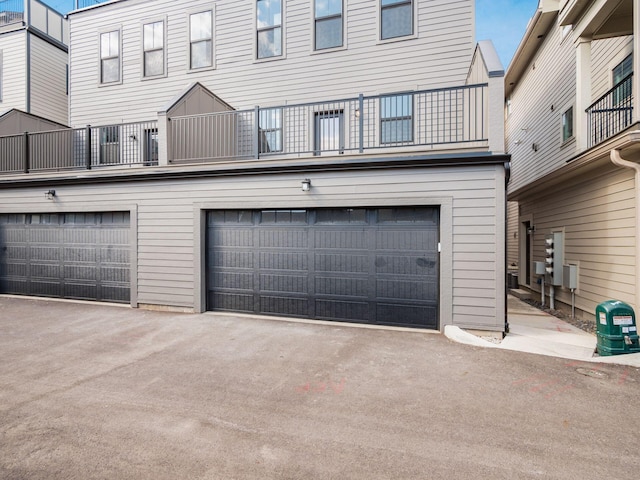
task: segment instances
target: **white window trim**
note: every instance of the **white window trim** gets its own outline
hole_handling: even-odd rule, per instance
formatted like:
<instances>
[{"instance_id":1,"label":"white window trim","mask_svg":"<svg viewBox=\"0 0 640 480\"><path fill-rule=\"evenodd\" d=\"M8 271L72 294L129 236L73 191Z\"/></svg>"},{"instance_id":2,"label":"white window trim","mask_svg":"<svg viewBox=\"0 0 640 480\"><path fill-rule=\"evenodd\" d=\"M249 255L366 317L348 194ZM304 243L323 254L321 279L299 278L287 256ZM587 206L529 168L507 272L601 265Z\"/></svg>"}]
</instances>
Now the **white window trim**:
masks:
<instances>
[{"instance_id":1,"label":"white window trim","mask_svg":"<svg viewBox=\"0 0 640 480\"><path fill-rule=\"evenodd\" d=\"M97 34L98 67L97 72L97 78L99 87L108 87L118 85L122 85L124 76L123 67L123 29L121 24L107 28L100 29ZM102 63L101 40L101 35L108 33L114 32L118 30L119 48L119 79L118 81L103 83L102 80Z\"/></svg>"},{"instance_id":2,"label":"white window trim","mask_svg":"<svg viewBox=\"0 0 640 480\"><path fill-rule=\"evenodd\" d=\"M186 12L187 37L186 39L187 43L186 48L186 59L187 63L186 68L187 73L194 73L213 70L216 69L216 36L217 32L216 23L216 14L215 5L203 6L199 8L192 8ZM208 12L206 11L211 11L212 17L212 36L211 40L212 44L212 51L211 66L196 68L191 68L191 41L190 37L191 33L190 28L190 16L194 14Z\"/></svg>"},{"instance_id":3,"label":"white window trim","mask_svg":"<svg viewBox=\"0 0 640 480\"><path fill-rule=\"evenodd\" d=\"M310 33L311 42L310 47L310 51L311 55L328 53L345 50L347 49L347 28L348 22L346 21L347 13L348 0L342 0L342 45L340 46L322 49L315 49L316 31L315 5L317 0L312 0L311 14Z\"/></svg>"},{"instance_id":4,"label":"white window trim","mask_svg":"<svg viewBox=\"0 0 640 480\"><path fill-rule=\"evenodd\" d=\"M376 36L377 40L377 44L384 44L415 39L418 38L418 4L419 0L412 0L413 13L412 11L413 33L410 35L402 36L386 39L382 39L382 5L381 0L376 0L376 24L377 32Z\"/></svg>"},{"instance_id":5,"label":"white window trim","mask_svg":"<svg viewBox=\"0 0 640 480\"><path fill-rule=\"evenodd\" d=\"M168 48L167 39L167 34L168 30L167 23L167 17L166 16L154 17L143 20L140 25L141 37L141 65L140 69L141 75L140 74L141 80L146 81L160 78L164 78L168 76L167 48ZM144 26L152 23L156 23L161 21L163 24L163 74L159 75L145 76L145 60L144 37Z\"/></svg>"},{"instance_id":6,"label":"white window trim","mask_svg":"<svg viewBox=\"0 0 640 480\"><path fill-rule=\"evenodd\" d=\"M287 51L286 47L287 43L286 38L287 38L286 31L286 9L287 11L286 0L281 0L281 23L282 55L263 58L258 58L258 38L257 15L257 0L253 0L253 14L252 12L253 21L252 25L253 31L253 39L254 63L261 63L265 62L283 60L287 58Z\"/></svg>"}]
</instances>

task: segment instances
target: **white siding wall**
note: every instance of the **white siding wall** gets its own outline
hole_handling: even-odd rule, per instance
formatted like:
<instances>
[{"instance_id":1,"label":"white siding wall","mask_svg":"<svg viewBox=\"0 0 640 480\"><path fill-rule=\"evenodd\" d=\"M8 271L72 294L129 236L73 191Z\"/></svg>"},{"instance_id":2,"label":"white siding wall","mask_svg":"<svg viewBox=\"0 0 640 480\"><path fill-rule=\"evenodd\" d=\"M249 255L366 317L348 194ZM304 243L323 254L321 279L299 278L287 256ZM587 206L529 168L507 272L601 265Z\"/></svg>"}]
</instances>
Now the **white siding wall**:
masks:
<instances>
[{"instance_id":1,"label":"white siding wall","mask_svg":"<svg viewBox=\"0 0 640 480\"><path fill-rule=\"evenodd\" d=\"M26 35L24 30L13 32L0 35L0 50L2 53L2 92L0 106L0 110L5 111L14 108L22 110L26 110L26 56L27 52L26 47Z\"/></svg>"},{"instance_id":2,"label":"white siding wall","mask_svg":"<svg viewBox=\"0 0 640 480\"><path fill-rule=\"evenodd\" d=\"M42 188L0 189L0 212L94 211L124 209L137 211L137 280L138 303L198 308L201 250L198 224L200 210L222 208L307 208L337 206L441 205L441 239L442 243L440 284L441 294L440 312L442 325L455 324L462 327L501 330L504 323L504 272L503 249L495 247L504 243L504 168L500 166L389 170L245 176L210 178L194 178L187 180L143 181L87 186L50 185L56 189L56 202L45 200ZM300 180L306 176L312 179L313 191L306 194L300 190Z\"/></svg>"},{"instance_id":3,"label":"white siding wall","mask_svg":"<svg viewBox=\"0 0 640 480\"><path fill-rule=\"evenodd\" d=\"M31 113L68 125L68 98L66 94L66 75L67 53L33 35L31 39Z\"/></svg>"},{"instance_id":4,"label":"white siding wall","mask_svg":"<svg viewBox=\"0 0 640 480\"><path fill-rule=\"evenodd\" d=\"M521 215L532 215L535 228L533 260L543 261L545 256L544 249L544 236L553 231L565 231L564 262L579 265L579 286L576 292L576 307L590 317L594 318L596 306L604 300L615 299L629 303L637 310L635 303L635 237L636 233L635 216L635 197L634 174L629 170L609 166L576 179L574 183L553 191L543 198L538 197L534 200L520 200ZM557 299L567 304L571 303L570 290L556 287ZM532 286L539 291L539 285Z\"/></svg>"},{"instance_id":5,"label":"white siding wall","mask_svg":"<svg viewBox=\"0 0 640 480\"><path fill-rule=\"evenodd\" d=\"M579 153L574 139L562 144L562 113L572 105L574 109L574 123L583 112L578 112L575 100L576 66L576 54L570 33L563 39L561 29L554 25L545 38L539 50L532 60L527 71L519 81L509 99L511 104L511 114L506 115L506 140L507 150L512 156L512 176L508 191L512 192L540 178L565 165L566 161ZM594 101L611 88L611 74L612 62L628 49L631 39L626 37L592 41L592 100ZM535 143L537 151L532 148Z\"/></svg>"},{"instance_id":6,"label":"white siding wall","mask_svg":"<svg viewBox=\"0 0 640 480\"><path fill-rule=\"evenodd\" d=\"M168 0L128 0L72 14L70 18L71 40L71 124L76 125L152 119L166 102L192 82L199 81L224 100L239 109L296 102L331 99L412 89L463 85L474 49L473 0L440 0L418 1L417 37L383 43L378 43L377 0L345 0L346 12L345 49L320 53L312 52L312 0L290 0L286 2L285 35L286 58L257 62L254 58L254 1L222 0L192 0L188 6L189 11L215 4L215 70L188 74L188 17L182 3ZM144 19L156 19L166 15L168 35L168 78L141 81L141 26ZM98 32L122 27L123 61L123 85L99 86L99 59Z\"/></svg>"}]
</instances>

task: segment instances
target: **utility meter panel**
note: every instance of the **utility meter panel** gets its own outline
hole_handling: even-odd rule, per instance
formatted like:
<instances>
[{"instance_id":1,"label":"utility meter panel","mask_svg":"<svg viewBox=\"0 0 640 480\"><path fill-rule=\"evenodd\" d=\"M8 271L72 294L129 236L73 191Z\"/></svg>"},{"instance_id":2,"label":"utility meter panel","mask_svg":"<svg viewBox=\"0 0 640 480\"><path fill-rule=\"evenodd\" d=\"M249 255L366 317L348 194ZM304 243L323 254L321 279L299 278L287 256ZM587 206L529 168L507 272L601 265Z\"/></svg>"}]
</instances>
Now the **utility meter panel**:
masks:
<instances>
[{"instance_id":1,"label":"utility meter panel","mask_svg":"<svg viewBox=\"0 0 640 480\"><path fill-rule=\"evenodd\" d=\"M556 286L561 286L563 278L563 233L559 232L555 232L545 236L545 269L546 281L550 284Z\"/></svg>"}]
</instances>

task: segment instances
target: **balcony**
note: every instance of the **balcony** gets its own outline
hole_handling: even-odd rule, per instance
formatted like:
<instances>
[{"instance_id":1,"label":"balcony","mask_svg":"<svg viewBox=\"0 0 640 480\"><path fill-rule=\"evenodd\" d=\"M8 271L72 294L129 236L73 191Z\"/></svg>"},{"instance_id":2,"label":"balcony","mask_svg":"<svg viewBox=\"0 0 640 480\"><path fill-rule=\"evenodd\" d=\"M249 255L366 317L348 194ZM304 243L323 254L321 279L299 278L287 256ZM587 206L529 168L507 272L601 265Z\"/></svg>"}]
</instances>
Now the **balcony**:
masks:
<instances>
[{"instance_id":1,"label":"balcony","mask_svg":"<svg viewBox=\"0 0 640 480\"><path fill-rule=\"evenodd\" d=\"M488 152L488 84L477 84L450 88L419 91L376 96L360 96L348 99L246 110L230 110L208 114L170 117L155 121L60 130L0 137L0 174L22 174L71 170L163 165L198 164L212 164L231 161L305 158L309 161L322 161L322 156L354 155L384 153L441 152L467 148Z\"/></svg>"},{"instance_id":2,"label":"balcony","mask_svg":"<svg viewBox=\"0 0 640 480\"><path fill-rule=\"evenodd\" d=\"M52 39L65 45L68 45L68 24L66 19L62 15L39 0L0 0L0 27L19 24L25 25L33 27L48 36Z\"/></svg>"},{"instance_id":3,"label":"balcony","mask_svg":"<svg viewBox=\"0 0 640 480\"><path fill-rule=\"evenodd\" d=\"M630 74L622 80L590 106L586 110L588 121L588 130L589 134L588 143L589 148L594 146L616 135L630 126L633 122L633 74Z\"/></svg>"}]
</instances>

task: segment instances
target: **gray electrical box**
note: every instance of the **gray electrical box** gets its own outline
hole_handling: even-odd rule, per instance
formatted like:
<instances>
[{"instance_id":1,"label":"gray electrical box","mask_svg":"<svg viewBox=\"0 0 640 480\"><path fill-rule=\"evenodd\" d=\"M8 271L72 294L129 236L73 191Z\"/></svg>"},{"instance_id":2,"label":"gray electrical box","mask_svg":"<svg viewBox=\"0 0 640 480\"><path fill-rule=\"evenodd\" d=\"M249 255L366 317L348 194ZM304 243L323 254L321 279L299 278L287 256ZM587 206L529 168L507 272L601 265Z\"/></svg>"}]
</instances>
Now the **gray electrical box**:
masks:
<instances>
[{"instance_id":1,"label":"gray electrical box","mask_svg":"<svg viewBox=\"0 0 640 480\"><path fill-rule=\"evenodd\" d=\"M553 232L545 237L545 266L546 280L550 285L559 286L563 285L562 279L563 273L563 233L559 232Z\"/></svg>"},{"instance_id":2,"label":"gray electrical box","mask_svg":"<svg viewBox=\"0 0 640 480\"><path fill-rule=\"evenodd\" d=\"M568 264L563 266L563 287L570 289L578 289L578 265Z\"/></svg>"},{"instance_id":3,"label":"gray electrical box","mask_svg":"<svg viewBox=\"0 0 640 480\"><path fill-rule=\"evenodd\" d=\"M543 275L546 273L545 268L545 262L541 261L536 261L534 262L535 270L535 274L538 275Z\"/></svg>"}]
</instances>

